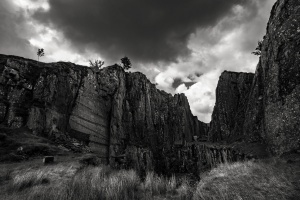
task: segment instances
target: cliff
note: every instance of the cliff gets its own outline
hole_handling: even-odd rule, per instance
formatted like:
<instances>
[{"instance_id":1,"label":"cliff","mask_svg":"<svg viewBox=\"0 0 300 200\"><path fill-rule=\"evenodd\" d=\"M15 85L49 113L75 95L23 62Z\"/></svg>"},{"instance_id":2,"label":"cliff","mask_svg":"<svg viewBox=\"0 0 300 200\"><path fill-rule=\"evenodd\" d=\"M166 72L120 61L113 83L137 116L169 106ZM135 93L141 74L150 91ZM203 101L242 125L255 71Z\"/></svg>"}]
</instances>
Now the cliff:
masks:
<instances>
[{"instance_id":1,"label":"cliff","mask_svg":"<svg viewBox=\"0 0 300 200\"><path fill-rule=\"evenodd\" d=\"M199 137L206 134L207 125L199 121L191 113L187 99L183 94L177 94L173 96L157 89L144 75L138 72L134 73L127 73L119 65L109 66L95 73L91 68L64 62L52 63L47 64L18 57L0 55L0 124L13 128L28 127L33 133L53 138L68 137L74 138L88 147L105 160L110 160L110 163L114 163L115 159L127 155L139 161L138 157L159 157L161 149L170 149L174 143L183 143L192 141L195 135Z\"/></svg>"},{"instance_id":2,"label":"cliff","mask_svg":"<svg viewBox=\"0 0 300 200\"><path fill-rule=\"evenodd\" d=\"M250 159L259 154L266 156L265 147L273 154L280 155L290 151L299 152L300 146L300 77L300 27L300 2L296 0L278 0L272 10L266 33L262 44L261 55L255 74L248 73L222 72L216 91L216 101L210 125L201 122L191 113L187 98L182 94L172 95L158 89L141 72L127 73L119 65L113 65L97 71L87 67L64 62L52 63L47 64L14 56L0 55L0 122L2 126L14 128L27 127L33 134L46 136L56 141L69 140L74 140L86 149L94 152L105 161L112 165L123 164L143 171L155 168L159 171L171 172L186 171L196 171L203 167L212 166L223 162ZM208 135L209 140L214 143L193 142L193 136L203 139Z\"/></svg>"},{"instance_id":3,"label":"cliff","mask_svg":"<svg viewBox=\"0 0 300 200\"><path fill-rule=\"evenodd\" d=\"M211 141L230 140L231 135L240 135L240 139L246 142L254 142L265 143L270 153L280 155L286 152L296 151L300 149L300 136L299 132L300 126L300 70L299 66L300 62L300 50L299 46L300 40L300 2L297 0L278 0L273 7L267 28L267 32L263 40L260 59L256 69L255 75L230 73L225 72L221 75L216 92L217 97L215 106L212 117L211 128L209 134Z\"/></svg>"},{"instance_id":4,"label":"cliff","mask_svg":"<svg viewBox=\"0 0 300 200\"><path fill-rule=\"evenodd\" d=\"M260 61L258 64L250 98L253 103L249 102L244 128L245 135L250 135L252 131L250 127L255 130L256 135L259 135L267 144L271 152L275 154L280 154L294 150L300 149L300 136L299 132L300 126L300 70L299 66L300 62L300 50L299 46L300 40L300 8L299 10L300 2L297 0L280 0L275 3L272 10L270 19L268 23L267 30L262 46Z\"/></svg>"},{"instance_id":5,"label":"cliff","mask_svg":"<svg viewBox=\"0 0 300 200\"><path fill-rule=\"evenodd\" d=\"M216 103L213 112L212 116L212 120L210 124L209 140L214 142L221 141L229 141L236 140L241 137L242 130L244 121L245 111L248 101L248 97L249 95L254 74L250 73L242 73L230 72L226 71L221 74L216 90Z\"/></svg>"}]
</instances>

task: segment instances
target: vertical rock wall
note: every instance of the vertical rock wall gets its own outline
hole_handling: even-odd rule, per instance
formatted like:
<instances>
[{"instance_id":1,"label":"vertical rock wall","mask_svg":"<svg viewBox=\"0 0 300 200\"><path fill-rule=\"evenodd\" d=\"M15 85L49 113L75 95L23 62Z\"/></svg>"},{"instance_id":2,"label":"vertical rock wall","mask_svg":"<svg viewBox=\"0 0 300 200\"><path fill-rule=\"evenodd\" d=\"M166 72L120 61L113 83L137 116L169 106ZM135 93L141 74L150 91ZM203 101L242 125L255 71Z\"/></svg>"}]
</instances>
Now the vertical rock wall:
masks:
<instances>
[{"instance_id":1,"label":"vertical rock wall","mask_svg":"<svg viewBox=\"0 0 300 200\"><path fill-rule=\"evenodd\" d=\"M210 140L215 141L228 140L232 134L237 140L241 135L241 139L250 142L257 142L264 143L271 153L279 155L283 153L300 149L300 136L299 132L300 126L300 57L300 1L296 0L278 0L273 7L267 29L262 45L260 58L251 87L249 87L253 76L249 75L241 79L231 73L225 72L221 75L216 93L217 97L216 105L212 117L211 128L209 132ZM248 81L239 82L244 79ZM243 89L242 91L240 85Z\"/></svg>"},{"instance_id":2,"label":"vertical rock wall","mask_svg":"<svg viewBox=\"0 0 300 200\"><path fill-rule=\"evenodd\" d=\"M173 96L157 89L142 73L127 73L118 65L111 66L97 71L86 67L63 62L46 64L18 57L0 55L0 119L2 124L14 128L25 126L32 130L34 134L39 134L51 137L61 135L75 138L86 145L101 157L112 163L126 155L130 155L131 159L138 158L135 163L148 163L144 166L152 166L149 161L141 162L142 158L148 154L155 158L159 157L163 148L169 149L176 143L183 143L192 141L195 135L199 137L206 135L207 125L199 121L191 113L187 99L183 94ZM140 153L149 151L153 153Z\"/></svg>"},{"instance_id":3,"label":"vertical rock wall","mask_svg":"<svg viewBox=\"0 0 300 200\"><path fill-rule=\"evenodd\" d=\"M216 102L212 116L212 120L210 124L209 136L209 140L214 142L219 141L233 141L239 139L242 135L242 131L245 115L245 111L248 101L248 99L254 74L250 73L242 73L230 72L226 71L221 74L216 91Z\"/></svg>"},{"instance_id":4,"label":"vertical rock wall","mask_svg":"<svg viewBox=\"0 0 300 200\"><path fill-rule=\"evenodd\" d=\"M170 150L163 152L164 158L161 162L161 164L165 170L164 173L169 174L181 172L184 173L193 173L197 176L202 172L217 166L217 165L225 163L239 161L243 161L257 158L256 155L249 152L246 152L236 146L228 145L224 145L215 143L192 142L194 143L189 143L184 146L176 146Z\"/></svg>"},{"instance_id":5,"label":"vertical rock wall","mask_svg":"<svg viewBox=\"0 0 300 200\"><path fill-rule=\"evenodd\" d=\"M108 158L109 136L109 127L110 117L111 103L110 98L106 99L98 92L100 87L97 81L97 74L92 71L93 70L88 70L88 74L83 80L82 87L80 87L77 98L76 97L75 105L70 115L69 122L69 133L74 137L82 141L84 141L90 146L91 150L95 152L100 156L104 158Z\"/></svg>"},{"instance_id":6,"label":"vertical rock wall","mask_svg":"<svg viewBox=\"0 0 300 200\"><path fill-rule=\"evenodd\" d=\"M267 143L269 148L272 153L279 154L300 148L300 136L299 132L300 126L300 66L300 2L297 0L278 0L273 7L267 29L267 33L264 38L260 62L257 67L255 79L250 98L253 102L257 102L256 106L251 105L250 100L247 112L249 113L244 128L245 134L251 134L251 126L257 136L258 131L263 139Z\"/></svg>"}]
</instances>

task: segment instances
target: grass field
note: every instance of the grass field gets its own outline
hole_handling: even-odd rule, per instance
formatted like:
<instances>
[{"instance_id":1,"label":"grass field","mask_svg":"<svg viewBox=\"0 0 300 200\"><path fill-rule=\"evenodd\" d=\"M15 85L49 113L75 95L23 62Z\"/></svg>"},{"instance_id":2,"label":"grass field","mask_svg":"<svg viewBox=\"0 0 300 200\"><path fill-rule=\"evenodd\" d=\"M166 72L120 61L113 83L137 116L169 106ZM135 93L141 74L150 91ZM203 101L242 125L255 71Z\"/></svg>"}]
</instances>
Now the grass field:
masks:
<instances>
[{"instance_id":1,"label":"grass field","mask_svg":"<svg viewBox=\"0 0 300 200\"><path fill-rule=\"evenodd\" d=\"M36 200L84 200L105 199L109 200L120 199L124 200L139 199L225 199L231 200L232 199L259 199L300 199L300 167L299 163L288 164L278 159L272 159L261 161L251 161L228 164L221 165L207 173L201 175L201 180L195 184L191 184L188 178L172 176L168 177L159 176L152 172L148 172L143 182L134 170L113 170L106 166L89 166L83 165L76 161L61 159L62 160L51 165L44 166L39 160L19 163L5 164L0 164L0 199L7 200L31 199Z\"/></svg>"}]
</instances>

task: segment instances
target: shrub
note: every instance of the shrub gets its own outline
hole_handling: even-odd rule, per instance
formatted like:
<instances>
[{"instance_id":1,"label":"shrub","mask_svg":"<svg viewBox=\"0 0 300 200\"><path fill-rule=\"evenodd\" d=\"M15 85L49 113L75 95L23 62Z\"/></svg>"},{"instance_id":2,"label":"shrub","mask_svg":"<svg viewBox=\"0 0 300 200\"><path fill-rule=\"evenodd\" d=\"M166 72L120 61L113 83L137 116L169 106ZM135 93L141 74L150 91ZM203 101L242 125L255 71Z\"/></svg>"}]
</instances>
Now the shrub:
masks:
<instances>
[{"instance_id":1,"label":"shrub","mask_svg":"<svg viewBox=\"0 0 300 200\"><path fill-rule=\"evenodd\" d=\"M263 42L261 39L259 42L258 40L258 45L255 50L255 51L251 53L258 56L262 55L261 54L262 46L262 42Z\"/></svg>"}]
</instances>

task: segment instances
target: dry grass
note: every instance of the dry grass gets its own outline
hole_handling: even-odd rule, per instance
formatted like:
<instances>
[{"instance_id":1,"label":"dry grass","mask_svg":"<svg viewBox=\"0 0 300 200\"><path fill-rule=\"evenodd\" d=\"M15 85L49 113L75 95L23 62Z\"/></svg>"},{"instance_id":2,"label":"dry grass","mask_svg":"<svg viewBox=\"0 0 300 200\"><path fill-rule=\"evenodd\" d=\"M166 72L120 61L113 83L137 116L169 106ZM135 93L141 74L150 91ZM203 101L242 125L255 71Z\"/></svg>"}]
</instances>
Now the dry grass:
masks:
<instances>
[{"instance_id":1,"label":"dry grass","mask_svg":"<svg viewBox=\"0 0 300 200\"><path fill-rule=\"evenodd\" d=\"M61 165L53 165L36 169L32 168L27 171L19 171L18 174L13 177L10 183L6 186L5 195L1 198L14 200L15 199L46 200L50 199L65 200L80 200L87 199L91 200L95 199L105 199L109 200L118 199L137 199L137 188L140 184L140 180L135 171L131 170L127 171L123 170L117 171L113 171L104 166L92 167L88 167L81 169L77 167L77 172L72 166L64 167Z\"/></svg>"},{"instance_id":2,"label":"dry grass","mask_svg":"<svg viewBox=\"0 0 300 200\"><path fill-rule=\"evenodd\" d=\"M28 171L24 173L14 176L12 182L8 188L9 190L14 191L20 191L22 190L36 185L45 184L49 183L50 181L48 177L48 172L44 170L38 170L36 171Z\"/></svg>"},{"instance_id":3,"label":"dry grass","mask_svg":"<svg viewBox=\"0 0 300 200\"><path fill-rule=\"evenodd\" d=\"M134 171L111 171L105 167L90 167L80 170L72 179L68 181L62 186L60 191L55 195L55 199L68 200L74 200L91 199L89 200L98 199L105 199L109 200L118 199L135 199L136 197L137 186L139 185L139 179L137 175Z\"/></svg>"},{"instance_id":4,"label":"dry grass","mask_svg":"<svg viewBox=\"0 0 300 200\"><path fill-rule=\"evenodd\" d=\"M285 164L280 165L274 162L247 162L222 165L210 171L194 186L190 185L190 181L186 178L179 179L174 176L168 178L160 176L152 172L148 172L144 181L141 181L136 172L132 170L113 170L106 166L91 166L83 167L77 162L69 162L45 166L40 165L17 168L8 171L0 170L0 178L7 180L0 187L0 199L13 200L50 200L54 199L61 200L92 200L97 199L116 200L120 199L125 200L143 199L141 200L160 199L225 199L300 199L300 196L291 180L298 180L291 171Z\"/></svg>"},{"instance_id":5,"label":"dry grass","mask_svg":"<svg viewBox=\"0 0 300 200\"><path fill-rule=\"evenodd\" d=\"M149 193L151 196L156 195L164 195L168 193L174 193L177 191L175 191L177 184L175 176L172 176L172 177L168 179L168 178L161 177L156 174L153 172L148 172L146 176L145 180L142 185L142 187L145 193Z\"/></svg>"},{"instance_id":6,"label":"dry grass","mask_svg":"<svg viewBox=\"0 0 300 200\"><path fill-rule=\"evenodd\" d=\"M246 162L241 162L230 164L224 164L212 170L205 176L201 180L198 184L193 199L210 199L214 200L216 199L231 200L235 199L239 200L243 199L252 200L259 200L270 199L274 200L295 199L300 199L300 197L290 179L288 179L288 172L275 166L275 163L271 163L255 162L250 161Z\"/></svg>"}]
</instances>

